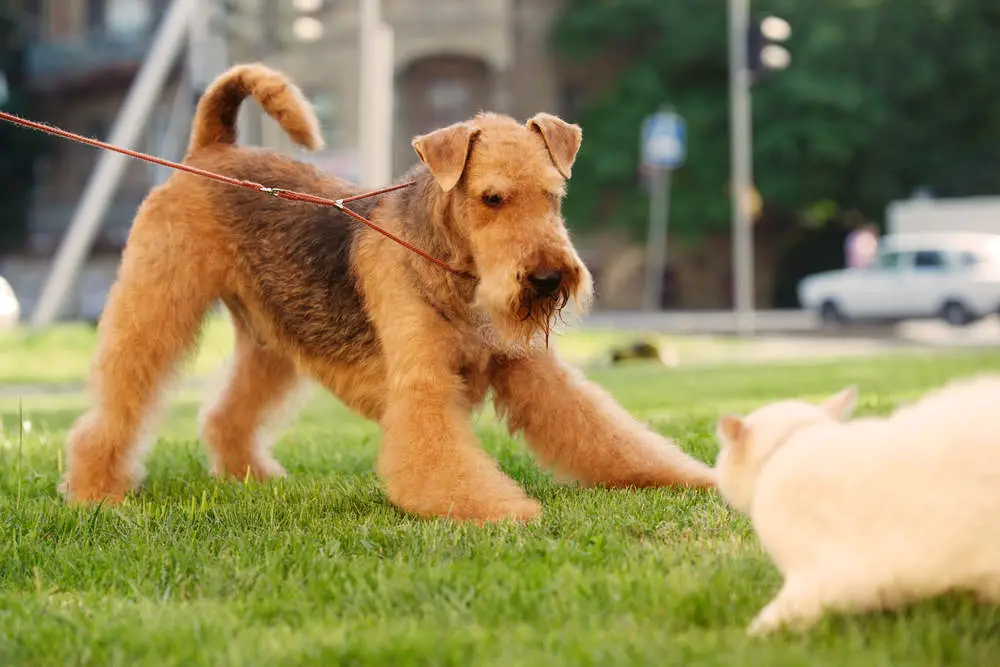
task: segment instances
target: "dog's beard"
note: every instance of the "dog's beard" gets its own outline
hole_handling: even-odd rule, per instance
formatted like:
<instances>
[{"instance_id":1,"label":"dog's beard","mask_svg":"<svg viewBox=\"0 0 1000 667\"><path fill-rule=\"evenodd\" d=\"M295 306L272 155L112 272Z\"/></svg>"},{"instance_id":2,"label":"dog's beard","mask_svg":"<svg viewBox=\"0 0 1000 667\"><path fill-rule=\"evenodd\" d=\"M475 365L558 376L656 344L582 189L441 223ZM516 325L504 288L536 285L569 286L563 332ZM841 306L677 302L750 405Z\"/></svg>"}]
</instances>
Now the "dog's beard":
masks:
<instances>
[{"instance_id":1,"label":"dog's beard","mask_svg":"<svg viewBox=\"0 0 1000 667\"><path fill-rule=\"evenodd\" d=\"M570 299L570 291L564 287L553 294L548 296L535 296L526 289L519 300L515 315L525 324L527 331L544 332L545 347L549 346L551 332L554 325L565 323L562 314Z\"/></svg>"},{"instance_id":2,"label":"dog's beard","mask_svg":"<svg viewBox=\"0 0 1000 667\"><path fill-rule=\"evenodd\" d=\"M476 291L475 306L487 315L483 328L484 339L488 344L509 354L519 356L550 345L552 333L567 323L566 316L579 317L588 310L592 297L592 278L582 263L577 266L575 284L565 284L554 294L541 297L519 283L514 270L489 272L484 272Z\"/></svg>"}]
</instances>

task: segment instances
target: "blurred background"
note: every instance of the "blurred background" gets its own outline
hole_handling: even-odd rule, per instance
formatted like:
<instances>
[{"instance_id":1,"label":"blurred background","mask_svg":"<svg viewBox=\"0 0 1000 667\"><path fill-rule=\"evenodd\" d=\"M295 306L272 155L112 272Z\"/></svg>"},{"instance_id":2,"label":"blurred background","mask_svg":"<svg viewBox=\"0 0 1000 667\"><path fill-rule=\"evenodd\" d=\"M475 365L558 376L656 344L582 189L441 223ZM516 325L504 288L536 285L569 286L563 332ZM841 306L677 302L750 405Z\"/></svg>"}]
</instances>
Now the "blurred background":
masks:
<instances>
[{"instance_id":1,"label":"blurred background","mask_svg":"<svg viewBox=\"0 0 1000 667\"><path fill-rule=\"evenodd\" d=\"M1000 3L991 0L559 0L0 0L0 109L172 159L181 158L195 102L208 81L233 62L264 61L293 77L317 108L328 148L310 155L293 148L277 126L248 102L241 116L242 141L290 152L341 176L375 187L398 176L417 161L409 139L489 108L524 118L545 110L583 126L584 139L564 209L568 225L597 282L596 321L678 330L808 331L859 322L890 323L920 318L964 329L991 323L1000 308L1000 252L992 235L1000 232ZM0 274L13 290L22 322L98 318L138 202L169 173L163 168L123 158L119 167L95 149L0 123ZM807 286L803 277L838 270Z\"/></svg>"}]
</instances>

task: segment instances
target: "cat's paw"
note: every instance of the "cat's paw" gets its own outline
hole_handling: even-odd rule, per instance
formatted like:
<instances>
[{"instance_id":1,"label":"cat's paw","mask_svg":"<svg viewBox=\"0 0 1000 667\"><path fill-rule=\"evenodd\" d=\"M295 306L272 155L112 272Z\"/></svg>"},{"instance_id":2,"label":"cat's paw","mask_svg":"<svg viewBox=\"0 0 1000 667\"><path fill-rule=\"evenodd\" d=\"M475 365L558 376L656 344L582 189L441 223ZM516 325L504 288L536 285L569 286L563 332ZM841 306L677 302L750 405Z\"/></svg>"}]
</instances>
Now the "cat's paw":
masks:
<instances>
[{"instance_id":1,"label":"cat's paw","mask_svg":"<svg viewBox=\"0 0 1000 667\"><path fill-rule=\"evenodd\" d=\"M764 608L753 620L747 628L747 635L753 637L762 637L772 633L778 630L784 625L785 621L782 617L779 610L773 602Z\"/></svg>"},{"instance_id":2,"label":"cat's paw","mask_svg":"<svg viewBox=\"0 0 1000 667\"><path fill-rule=\"evenodd\" d=\"M757 616L748 627L747 634L753 637L759 637L783 630L790 632L803 632L816 624L823 615L823 606L810 598L794 597L786 591L776 598L761 610Z\"/></svg>"},{"instance_id":3,"label":"cat's paw","mask_svg":"<svg viewBox=\"0 0 1000 667\"><path fill-rule=\"evenodd\" d=\"M981 603L991 605L1000 605L1000 579L992 579L979 585L975 590L975 598Z\"/></svg>"}]
</instances>

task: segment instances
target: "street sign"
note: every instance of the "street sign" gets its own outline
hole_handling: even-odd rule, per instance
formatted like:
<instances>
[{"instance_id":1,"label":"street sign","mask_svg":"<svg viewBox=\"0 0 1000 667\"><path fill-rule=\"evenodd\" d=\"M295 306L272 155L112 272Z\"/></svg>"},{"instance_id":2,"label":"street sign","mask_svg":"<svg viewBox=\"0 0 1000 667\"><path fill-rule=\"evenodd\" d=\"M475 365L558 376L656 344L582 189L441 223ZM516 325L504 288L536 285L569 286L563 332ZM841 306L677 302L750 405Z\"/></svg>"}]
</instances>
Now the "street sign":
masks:
<instances>
[{"instance_id":1,"label":"street sign","mask_svg":"<svg viewBox=\"0 0 1000 667\"><path fill-rule=\"evenodd\" d=\"M662 169L673 169L679 167L685 159L686 126L684 120L677 113L661 111L646 117L642 126L642 160L644 164Z\"/></svg>"},{"instance_id":2,"label":"street sign","mask_svg":"<svg viewBox=\"0 0 1000 667\"><path fill-rule=\"evenodd\" d=\"M648 173L650 188L649 226L646 247L646 282L643 299L645 310L656 311L662 309L663 277L667 264L667 239L669 216L669 206L672 172L684 162L685 156L686 127L683 119L676 113L664 110L647 116L642 125L641 134L641 160Z\"/></svg>"}]
</instances>

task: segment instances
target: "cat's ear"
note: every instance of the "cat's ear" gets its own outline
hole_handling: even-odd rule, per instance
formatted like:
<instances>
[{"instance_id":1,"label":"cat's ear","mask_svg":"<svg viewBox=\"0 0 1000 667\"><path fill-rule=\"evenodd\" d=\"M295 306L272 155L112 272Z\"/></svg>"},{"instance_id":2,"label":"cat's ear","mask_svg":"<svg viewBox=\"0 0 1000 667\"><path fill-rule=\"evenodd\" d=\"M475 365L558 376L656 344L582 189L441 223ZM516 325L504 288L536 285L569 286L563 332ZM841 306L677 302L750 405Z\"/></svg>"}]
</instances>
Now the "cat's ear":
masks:
<instances>
[{"instance_id":1,"label":"cat's ear","mask_svg":"<svg viewBox=\"0 0 1000 667\"><path fill-rule=\"evenodd\" d=\"M741 445L744 440L746 433L746 426L741 416L735 415L724 415L718 422L716 428L716 435L718 439L724 447L737 447Z\"/></svg>"},{"instance_id":2,"label":"cat's ear","mask_svg":"<svg viewBox=\"0 0 1000 667\"><path fill-rule=\"evenodd\" d=\"M856 386L852 385L847 387L823 402L820 407L834 419L838 421L846 421L850 419L857 404L858 390Z\"/></svg>"}]
</instances>

